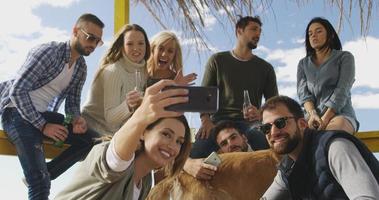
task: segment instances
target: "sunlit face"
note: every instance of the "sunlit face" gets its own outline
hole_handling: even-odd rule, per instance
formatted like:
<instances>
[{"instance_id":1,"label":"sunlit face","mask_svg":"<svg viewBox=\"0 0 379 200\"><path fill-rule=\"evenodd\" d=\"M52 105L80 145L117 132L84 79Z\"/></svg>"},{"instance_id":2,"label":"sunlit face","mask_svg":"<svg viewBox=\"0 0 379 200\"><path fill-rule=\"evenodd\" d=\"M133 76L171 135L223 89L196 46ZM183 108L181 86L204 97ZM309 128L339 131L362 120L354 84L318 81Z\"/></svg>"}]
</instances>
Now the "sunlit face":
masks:
<instances>
[{"instance_id":1,"label":"sunlit face","mask_svg":"<svg viewBox=\"0 0 379 200\"><path fill-rule=\"evenodd\" d=\"M254 49L257 48L257 45L259 41L261 33L261 27L258 23L249 21L246 27L244 28L246 29L237 29L237 34L239 42L243 43L245 45L250 49Z\"/></svg>"},{"instance_id":2,"label":"sunlit face","mask_svg":"<svg viewBox=\"0 0 379 200\"><path fill-rule=\"evenodd\" d=\"M290 153L294 151L296 147L298 147L299 143L302 138L301 130L304 130L306 123L304 119L300 119L296 120L286 107L282 104L278 104L275 109L269 110L265 110L263 113L262 123L264 124L268 123L272 123L276 120L283 117L291 117L286 120L286 125L280 129L273 124L270 131L266 136L269 144L273 151L279 154L286 154Z\"/></svg>"},{"instance_id":3,"label":"sunlit face","mask_svg":"<svg viewBox=\"0 0 379 200\"><path fill-rule=\"evenodd\" d=\"M236 129L232 128L228 128L220 131L216 139L218 144L220 148L220 152L224 153L233 152L245 152L248 150L247 139L244 135L240 134Z\"/></svg>"},{"instance_id":4,"label":"sunlit face","mask_svg":"<svg viewBox=\"0 0 379 200\"><path fill-rule=\"evenodd\" d=\"M140 63L143 59L145 55L146 51L146 47L145 38L142 32L134 30L130 30L124 34L124 51L126 55L132 62L136 63Z\"/></svg>"},{"instance_id":5,"label":"sunlit face","mask_svg":"<svg viewBox=\"0 0 379 200\"><path fill-rule=\"evenodd\" d=\"M175 41L171 39L171 40L166 41L166 42L159 45L154 49L153 56L156 66L161 70L165 70L169 69L173 62L176 52L176 45Z\"/></svg>"},{"instance_id":6,"label":"sunlit face","mask_svg":"<svg viewBox=\"0 0 379 200\"><path fill-rule=\"evenodd\" d=\"M98 45L100 43L102 43L102 36L103 32L102 28L95 24L90 22L86 23L84 23L79 27L75 27L74 29L74 33L76 37L76 39L74 43L74 49L81 55L87 56L91 54L95 49Z\"/></svg>"},{"instance_id":7,"label":"sunlit face","mask_svg":"<svg viewBox=\"0 0 379 200\"><path fill-rule=\"evenodd\" d=\"M185 127L181 122L176 119L169 118L163 120L158 124L151 130L145 132L143 137L144 139L144 144L145 152L147 156L152 162L156 164L155 168L156 167L161 167L165 166L173 161L179 154L181 148L184 143L185 139Z\"/></svg>"},{"instance_id":8,"label":"sunlit face","mask_svg":"<svg viewBox=\"0 0 379 200\"><path fill-rule=\"evenodd\" d=\"M325 28L322 24L315 22L310 25L308 30L309 40L310 44L313 49L322 49L327 40L327 32Z\"/></svg>"}]
</instances>

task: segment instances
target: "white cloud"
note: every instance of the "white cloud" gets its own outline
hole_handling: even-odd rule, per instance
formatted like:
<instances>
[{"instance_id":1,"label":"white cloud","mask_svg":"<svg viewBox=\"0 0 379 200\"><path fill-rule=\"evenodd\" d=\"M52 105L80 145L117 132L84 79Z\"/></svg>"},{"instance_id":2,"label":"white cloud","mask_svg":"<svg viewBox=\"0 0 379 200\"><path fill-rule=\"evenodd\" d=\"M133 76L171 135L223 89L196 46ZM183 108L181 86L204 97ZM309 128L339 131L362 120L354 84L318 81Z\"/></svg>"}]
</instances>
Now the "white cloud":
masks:
<instances>
[{"instance_id":1,"label":"white cloud","mask_svg":"<svg viewBox=\"0 0 379 200\"><path fill-rule=\"evenodd\" d=\"M299 61L303 56L304 58L304 49L300 47L299 48L289 49L280 49L272 50L268 51L270 52L266 58L269 61L275 61L280 63L276 66L276 71L277 79L282 81L289 82L296 82L296 76L297 66Z\"/></svg>"},{"instance_id":2,"label":"white cloud","mask_svg":"<svg viewBox=\"0 0 379 200\"><path fill-rule=\"evenodd\" d=\"M61 38L68 38L69 34L67 31L58 29L53 27L46 27L42 26L40 17L39 17L33 13L33 9L34 9L41 5L48 5L56 7L67 7L79 0L65 0L61 1L49 0L19 0L15 1L9 1L0 7L0 24L2 25L2 29L0 33L0 56L0 80L4 80L10 77L22 64L27 53L31 47L44 42L55 40L61 40Z\"/></svg>"},{"instance_id":3,"label":"white cloud","mask_svg":"<svg viewBox=\"0 0 379 200\"><path fill-rule=\"evenodd\" d=\"M379 94L375 94L371 93L370 94L358 95L353 95L352 100L353 103L353 107L356 109L360 108L361 109L379 109L379 103L378 105L379 98Z\"/></svg>"},{"instance_id":4,"label":"white cloud","mask_svg":"<svg viewBox=\"0 0 379 200\"><path fill-rule=\"evenodd\" d=\"M378 61L379 43L379 38L367 37L366 40L360 38L354 41L350 41L343 44L343 50L349 51L353 54L355 58L356 80L353 86L367 86L372 87L379 88L379 79L378 73L374 73L379 71Z\"/></svg>"},{"instance_id":5,"label":"white cloud","mask_svg":"<svg viewBox=\"0 0 379 200\"><path fill-rule=\"evenodd\" d=\"M198 13L198 12L201 14L203 21L204 25L204 29L209 31L210 29L211 31L216 24L217 20L210 12L210 8L205 5L199 2L199 0L195 0L197 1L194 1L197 5L198 10L196 10L193 8L192 7L190 12L193 19L198 20L199 20L200 23L200 19Z\"/></svg>"}]
</instances>

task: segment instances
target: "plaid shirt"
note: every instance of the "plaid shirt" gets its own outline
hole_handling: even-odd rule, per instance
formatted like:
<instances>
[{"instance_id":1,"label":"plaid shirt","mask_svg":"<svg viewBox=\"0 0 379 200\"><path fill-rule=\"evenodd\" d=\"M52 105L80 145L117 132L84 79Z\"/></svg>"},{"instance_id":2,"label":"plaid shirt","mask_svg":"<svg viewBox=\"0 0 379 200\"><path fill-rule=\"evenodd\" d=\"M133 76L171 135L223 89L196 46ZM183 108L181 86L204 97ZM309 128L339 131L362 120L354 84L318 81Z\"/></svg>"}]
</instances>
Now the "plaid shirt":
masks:
<instances>
[{"instance_id":1,"label":"plaid shirt","mask_svg":"<svg viewBox=\"0 0 379 200\"><path fill-rule=\"evenodd\" d=\"M38 111L34 107L30 97L28 93L42 87L58 76L62 71L66 63L68 63L70 59L70 45L69 41L66 42L52 42L40 45L30 50L24 63L14 79L0 83L0 116L10 101L11 101L23 118L32 124L37 128L41 128L47 122ZM65 98L65 112L76 116L80 115L80 102L81 92L86 78L87 68L84 58L81 56L77 59L73 75L73 77L67 88L64 89L61 94L54 98L52 102L48 105L48 110L56 112Z\"/></svg>"}]
</instances>

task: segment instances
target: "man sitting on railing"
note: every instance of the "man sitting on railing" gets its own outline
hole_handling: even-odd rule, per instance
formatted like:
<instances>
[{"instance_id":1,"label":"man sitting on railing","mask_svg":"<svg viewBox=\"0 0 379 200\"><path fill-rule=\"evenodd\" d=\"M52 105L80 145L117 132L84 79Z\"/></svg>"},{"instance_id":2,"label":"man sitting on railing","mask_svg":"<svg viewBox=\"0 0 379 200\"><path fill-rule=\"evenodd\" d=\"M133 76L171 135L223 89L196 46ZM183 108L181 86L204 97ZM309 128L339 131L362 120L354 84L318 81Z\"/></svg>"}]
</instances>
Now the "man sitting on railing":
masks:
<instances>
[{"instance_id":1,"label":"man sitting on railing","mask_svg":"<svg viewBox=\"0 0 379 200\"><path fill-rule=\"evenodd\" d=\"M294 100L285 96L278 96L270 99L261 107L263 125L260 126L261 131L265 134L272 150L277 153L284 156L279 166L279 169L273 182L262 198L271 200L280 199L379 199L379 162L365 145L358 139L344 131L330 130L324 130L320 131L309 128L300 105Z\"/></svg>"},{"instance_id":2,"label":"man sitting on railing","mask_svg":"<svg viewBox=\"0 0 379 200\"><path fill-rule=\"evenodd\" d=\"M91 54L95 48L103 43L101 39L104 25L97 17L91 14L84 14L77 21L73 29L71 40L66 42L52 42L44 44L32 49L14 79L0 83L0 114L2 114L2 125L10 140L16 147L18 156L25 176L29 191L29 199L43 200L48 198L50 187L50 181L57 177L79 160L85 157L94 144L92 137L97 137L96 133L87 131L86 121L80 115L80 96L86 77L87 66L83 57ZM42 141L45 136L56 141L64 141L72 145L69 148L46 165ZM72 122L74 134L69 134L67 129L63 124L63 116L56 113L64 99L66 113L74 116Z\"/></svg>"}]
</instances>

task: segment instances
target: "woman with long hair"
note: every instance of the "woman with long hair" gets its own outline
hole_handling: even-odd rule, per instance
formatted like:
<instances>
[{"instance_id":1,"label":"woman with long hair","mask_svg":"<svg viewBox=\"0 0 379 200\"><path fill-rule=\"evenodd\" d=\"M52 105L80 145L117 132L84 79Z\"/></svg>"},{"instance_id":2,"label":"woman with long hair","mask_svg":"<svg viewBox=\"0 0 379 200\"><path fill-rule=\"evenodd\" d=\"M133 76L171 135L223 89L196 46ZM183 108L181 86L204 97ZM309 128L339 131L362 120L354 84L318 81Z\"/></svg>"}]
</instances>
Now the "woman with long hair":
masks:
<instances>
[{"instance_id":1,"label":"woman with long hair","mask_svg":"<svg viewBox=\"0 0 379 200\"><path fill-rule=\"evenodd\" d=\"M190 137L190 130L183 113L165 110L165 107L174 104L188 102L188 90L184 89L176 89L162 90L163 88L176 84L171 80L163 80L146 89L145 95L141 104L136 110L129 120L118 130L110 141L104 142L95 146L80 166L71 183L60 193L56 197L57 200L76 199L81 199L85 200L94 199L98 200L119 199L135 200L140 199L145 199L153 184L152 170L160 168L164 168L166 172L167 178L172 178L180 172L189 154L191 144Z\"/></svg>"},{"instance_id":2,"label":"woman with long hair","mask_svg":"<svg viewBox=\"0 0 379 200\"><path fill-rule=\"evenodd\" d=\"M142 100L142 92L135 89L138 81L142 83L142 90L146 84L147 74L146 61L150 55L150 45L145 30L137 24L126 24L119 30L105 55L102 59L100 66L96 73L90 90L88 99L83 109L82 113L91 128L102 134L109 134L113 135L131 115L136 108L138 107ZM140 73L140 80L136 80L136 73Z\"/></svg>"},{"instance_id":3,"label":"woman with long hair","mask_svg":"<svg viewBox=\"0 0 379 200\"><path fill-rule=\"evenodd\" d=\"M306 56L299 61L297 75L297 91L300 101L304 107L308 117L308 124L310 128L318 129L337 130L343 130L352 134L358 130L359 122L357 121L351 100L351 89L355 79L355 66L354 57L350 52L342 51L342 46L338 36L335 30L328 20L318 17L311 20L307 26L305 33L305 38Z\"/></svg>"},{"instance_id":4,"label":"woman with long hair","mask_svg":"<svg viewBox=\"0 0 379 200\"><path fill-rule=\"evenodd\" d=\"M157 82L162 79L168 79L175 80L177 84L186 85L195 80L198 74L193 73L183 76L182 50L180 45L179 40L176 35L172 32L167 31L163 31L156 34L151 40L151 57L147 60L147 65L149 77L146 85L151 85Z\"/></svg>"}]
</instances>

